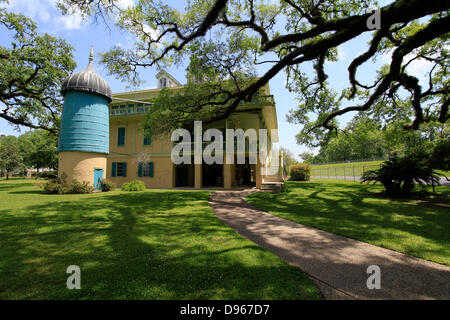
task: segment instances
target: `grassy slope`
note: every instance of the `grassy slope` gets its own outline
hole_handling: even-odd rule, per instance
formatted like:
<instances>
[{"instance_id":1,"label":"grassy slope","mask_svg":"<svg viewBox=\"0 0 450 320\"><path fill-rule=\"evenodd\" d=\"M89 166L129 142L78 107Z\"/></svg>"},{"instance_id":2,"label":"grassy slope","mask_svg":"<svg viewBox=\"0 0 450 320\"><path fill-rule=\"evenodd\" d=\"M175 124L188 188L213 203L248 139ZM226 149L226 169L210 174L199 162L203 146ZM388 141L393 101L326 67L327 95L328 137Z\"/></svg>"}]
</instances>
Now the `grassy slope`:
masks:
<instances>
[{"instance_id":1,"label":"grassy slope","mask_svg":"<svg viewBox=\"0 0 450 320\"><path fill-rule=\"evenodd\" d=\"M287 182L288 191L278 195L266 193L249 194L248 201L254 205L275 215L286 219L359 240L443 264L450 265L450 218L448 206L420 202L416 200L391 200L369 193L383 190L381 186L371 186L335 180L319 180L312 182ZM450 187L437 187L438 192L450 193Z\"/></svg>"},{"instance_id":2,"label":"grassy slope","mask_svg":"<svg viewBox=\"0 0 450 320\"><path fill-rule=\"evenodd\" d=\"M369 161L367 162L359 162L343 163L320 165L315 165L311 167L313 176L320 176L318 175L326 176L330 173L330 176L361 176L364 171L373 170L377 169L383 161Z\"/></svg>"},{"instance_id":3,"label":"grassy slope","mask_svg":"<svg viewBox=\"0 0 450 320\"><path fill-rule=\"evenodd\" d=\"M170 191L154 190L137 193L114 192L88 195L43 195L39 188L24 180L13 180L8 182L0 180L0 299L53 299L236 299L319 299L319 292L308 277L298 269L290 266L274 255L242 237L215 217L208 205L209 192L195 191ZM73 264L81 267L81 290L66 290L66 268Z\"/></svg>"},{"instance_id":4,"label":"grassy slope","mask_svg":"<svg viewBox=\"0 0 450 320\"><path fill-rule=\"evenodd\" d=\"M311 166L312 170L311 176L322 176L324 179L328 174L333 177L336 176L362 176L364 171L375 170L379 168L383 160L378 160L376 161L359 162L341 163L333 164L315 165ZM450 178L450 171L435 170L437 172L446 176Z\"/></svg>"}]
</instances>

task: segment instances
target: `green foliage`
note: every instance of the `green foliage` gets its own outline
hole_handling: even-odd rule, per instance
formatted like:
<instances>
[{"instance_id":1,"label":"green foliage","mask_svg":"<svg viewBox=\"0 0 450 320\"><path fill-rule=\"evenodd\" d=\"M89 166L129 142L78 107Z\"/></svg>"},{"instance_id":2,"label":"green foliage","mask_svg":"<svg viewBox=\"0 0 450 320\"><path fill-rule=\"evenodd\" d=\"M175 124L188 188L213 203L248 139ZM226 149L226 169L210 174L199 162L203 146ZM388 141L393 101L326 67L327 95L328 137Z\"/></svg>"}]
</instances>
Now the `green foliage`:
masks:
<instances>
[{"instance_id":1,"label":"green foliage","mask_svg":"<svg viewBox=\"0 0 450 320\"><path fill-rule=\"evenodd\" d=\"M144 191L146 188L145 184L142 181L138 180L133 180L135 181L128 182L123 184L121 188L122 191Z\"/></svg>"},{"instance_id":2,"label":"green foliage","mask_svg":"<svg viewBox=\"0 0 450 320\"><path fill-rule=\"evenodd\" d=\"M45 193L52 194L88 194L94 192L94 187L90 185L86 181L82 182L77 181L76 179L72 180L71 184L67 185L58 179L49 179L41 185Z\"/></svg>"},{"instance_id":3,"label":"green foliage","mask_svg":"<svg viewBox=\"0 0 450 320\"><path fill-rule=\"evenodd\" d=\"M88 194L93 192L94 191L94 187L87 182L85 181L81 182L77 181L79 180L73 179L69 187L68 188L67 192L71 194Z\"/></svg>"},{"instance_id":4,"label":"green foliage","mask_svg":"<svg viewBox=\"0 0 450 320\"><path fill-rule=\"evenodd\" d=\"M101 182L101 191L103 192L107 192L111 191L115 188L115 184L112 182L105 179L104 178Z\"/></svg>"},{"instance_id":5,"label":"green foliage","mask_svg":"<svg viewBox=\"0 0 450 320\"><path fill-rule=\"evenodd\" d=\"M297 164L291 165L290 170L290 180L295 181L307 181L310 179L311 171L311 167L307 164L303 163L299 163Z\"/></svg>"},{"instance_id":6,"label":"green foliage","mask_svg":"<svg viewBox=\"0 0 450 320\"><path fill-rule=\"evenodd\" d=\"M423 154L419 153L413 153L403 157L399 157L395 155L390 159L384 162L379 169L365 172L361 179L361 183L379 183L383 184L387 194L395 196L396 195L403 195L411 193L414 189L415 183L422 185L426 184L433 185L440 185L439 174L433 170Z\"/></svg>"},{"instance_id":7,"label":"green foliage","mask_svg":"<svg viewBox=\"0 0 450 320\"><path fill-rule=\"evenodd\" d=\"M437 169L446 171L450 171L450 139L446 138L448 139L441 139L436 142L432 151L430 159L430 165L431 165L433 169Z\"/></svg>"},{"instance_id":8,"label":"green foliage","mask_svg":"<svg viewBox=\"0 0 450 320\"><path fill-rule=\"evenodd\" d=\"M286 174L289 175L289 170L291 165L297 162L294 157L293 153L287 148L283 147L280 147L280 156L282 152L283 154L283 167Z\"/></svg>"},{"instance_id":9,"label":"green foliage","mask_svg":"<svg viewBox=\"0 0 450 320\"><path fill-rule=\"evenodd\" d=\"M53 179L58 179L58 172L56 171L46 171L37 173L35 177L39 179L46 179L48 180Z\"/></svg>"},{"instance_id":10,"label":"green foliage","mask_svg":"<svg viewBox=\"0 0 450 320\"><path fill-rule=\"evenodd\" d=\"M8 47L0 46L0 99L7 107L0 112L0 116L11 123L36 128L41 128L56 133L58 129L62 107L62 97L60 93L61 84L75 68L76 64L73 59L73 48L63 40L47 34L38 34L36 24L30 19L21 14L9 12L4 8L0 8L0 30L4 36L12 33L11 43Z\"/></svg>"},{"instance_id":11,"label":"green foliage","mask_svg":"<svg viewBox=\"0 0 450 320\"><path fill-rule=\"evenodd\" d=\"M215 117L226 112L228 108L234 100L231 96L236 93L236 84L232 82L211 82L189 83L185 86L175 89L164 88L160 92L152 101L152 106L148 113L144 124L147 134L152 136L171 133L175 129L181 128L192 129L195 120L201 120L207 122L211 121ZM255 80L241 79L237 83L241 86L252 82ZM260 97L261 101L264 98Z\"/></svg>"},{"instance_id":12,"label":"green foliage","mask_svg":"<svg viewBox=\"0 0 450 320\"><path fill-rule=\"evenodd\" d=\"M50 194L66 194L68 191L67 187L58 181L58 179L49 179L40 186L44 189L44 191L45 193Z\"/></svg>"},{"instance_id":13,"label":"green foliage","mask_svg":"<svg viewBox=\"0 0 450 320\"><path fill-rule=\"evenodd\" d=\"M126 48L115 46L101 56L111 75L135 85L140 83L139 73L148 67L183 66L186 60L190 59L187 78L189 83L213 83L215 87L196 94L195 89L182 91L185 99L180 95L170 101L181 105L166 104L169 108L157 107L148 123L157 125L156 132L165 127L183 127L193 119L223 120L235 111L240 102L251 101L256 92L282 71L286 73L286 88L297 95L299 105L290 112L288 121L302 126L297 138L299 142L311 146L321 146L324 141L333 137L338 126L337 118L351 112L366 112L374 119L383 119L387 124L393 119L406 121L409 129L417 129L423 124L434 121L444 123L449 119L447 100L449 83L448 70L449 52L447 44L450 36L448 29L448 1L398 0L380 4L384 22L382 30L370 33L372 37L365 48L346 61L348 65L350 85L338 92L329 85L326 64L339 61L339 51L345 43L367 33L367 19L378 4L375 0L268 1L264 0L210 0L188 1L185 7L153 1L141 1L125 9L117 9L114 1L100 0L91 1L61 0L58 7L65 13L80 11L86 15L112 18L120 29L131 34L136 41L134 47ZM419 81L407 68L415 61L427 61L429 81L426 89L420 86ZM390 63L379 67L373 79L360 79L358 69L374 65L373 60L380 62L382 56L392 56ZM238 83L243 79L256 76L256 71L262 72L254 83ZM235 83L232 91L219 85L225 80ZM313 72L306 71L312 67Z\"/></svg>"},{"instance_id":14,"label":"green foliage","mask_svg":"<svg viewBox=\"0 0 450 320\"><path fill-rule=\"evenodd\" d=\"M33 130L27 132L20 136L18 138L19 147L24 160L24 164L29 168L47 168L56 169L58 165L57 136L50 134L44 130Z\"/></svg>"},{"instance_id":15,"label":"green foliage","mask_svg":"<svg viewBox=\"0 0 450 320\"><path fill-rule=\"evenodd\" d=\"M7 179L9 178L9 173L23 168L23 159L19 149L17 145L17 138L13 136L6 136L2 141L0 145L0 170L5 171Z\"/></svg>"},{"instance_id":16,"label":"green foliage","mask_svg":"<svg viewBox=\"0 0 450 320\"><path fill-rule=\"evenodd\" d=\"M381 121L372 119L364 115L359 115L354 118L345 128L328 141L322 143L321 147L317 155L305 152L300 155L304 161L315 164L334 162L340 162L352 160L387 159L395 154L400 156L404 156L412 152L419 147L424 148L430 156L433 152L435 145L440 144L442 149L438 158L445 159L445 144L450 138L450 128L449 124L442 124L434 122L425 125L419 130L405 131L403 127L407 123L403 121L394 122L383 126ZM435 163L439 164L440 160Z\"/></svg>"}]
</instances>

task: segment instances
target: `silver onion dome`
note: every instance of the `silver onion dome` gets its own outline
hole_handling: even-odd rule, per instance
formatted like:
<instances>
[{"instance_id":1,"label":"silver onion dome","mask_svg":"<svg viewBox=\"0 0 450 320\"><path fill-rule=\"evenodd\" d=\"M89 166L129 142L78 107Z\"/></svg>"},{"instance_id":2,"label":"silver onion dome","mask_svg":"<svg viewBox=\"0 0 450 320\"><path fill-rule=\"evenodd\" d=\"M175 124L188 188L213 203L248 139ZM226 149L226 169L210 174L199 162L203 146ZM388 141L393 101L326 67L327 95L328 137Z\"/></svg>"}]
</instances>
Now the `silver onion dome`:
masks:
<instances>
[{"instance_id":1,"label":"silver onion dome","mask_svg":"<svg viewBox=\"0 0 450 320\"><path fill-rule=\"evenodd\" d=\"M82 71L71 75L66 79L64 81L62 85L61 92L63 96L69 91L80 91L98 94L107 98L110 103L112 95L111 89L107 82L100 76L96 73L92 64L93 60L93 48L91 47L88 66Z\"/></svg>"}]
</instances>

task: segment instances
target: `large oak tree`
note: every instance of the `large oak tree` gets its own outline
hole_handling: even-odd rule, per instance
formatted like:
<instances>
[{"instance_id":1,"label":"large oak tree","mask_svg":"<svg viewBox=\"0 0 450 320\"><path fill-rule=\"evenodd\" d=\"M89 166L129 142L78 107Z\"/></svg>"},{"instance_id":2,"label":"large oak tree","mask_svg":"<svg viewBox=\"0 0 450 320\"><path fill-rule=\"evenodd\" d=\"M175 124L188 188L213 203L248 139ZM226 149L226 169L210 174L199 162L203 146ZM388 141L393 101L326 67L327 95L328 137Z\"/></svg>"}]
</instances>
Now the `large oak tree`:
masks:
<instances>
[{"instance_id":1,"label":"large oak tree","mask_svg":"<svg viewBox=\"0 0 450 320\"><path fill-rule=\"evenodd\" d=\"M138 84L140 68L159 67L172 63L181 65L190 57L188 88L171 94L165 93L165 100L155 104L149 116L150 122L161 132L182 125L187 125L197 118L213 121L226 118L235 111L241 101L251 101L260 88L281 71L287 73L287 87L298 94L300 105L289 115L289 121L303 125L302 131L298 138L299 142L316 145L337 128L337 117L353 111L389 117L398 111L409 114L410 120L404 129L418 129L421 124L433 121L444 123L449 119L448 38L450 29L449 0L395 0L380 8L380 28L373 30L371 7L378 5L374 0L282 0L278 1L240 0L189 0L185 9L181 10L160 1L145 0L135 1L135 6L123 9L115 0L60 0L60 7L67 13L75 9L96 17L114 17L118 27L135 35L136 41L133 48L114 47L102 56L111 73L126 81ZM325 62L338 60L337 47L366 33L370 35L371 40L366 49L348 64L349 87L339 93L328 86ZM358 69L380 54L392 53L390 62L379 69L373 83L364 83L357 76ZM428 87L422 87L418 78L408 72L407 66L419 58L430 62ZM307 65L313 66L314 76L308 76L305 72ZM257 77L256 65L265 65L264 72ZM190 83L202 82L202 90L194 90ZM253 77L253 82L244 80Z\"/></svg>"},{"instance_id":2,"label":"large oak tree","mask_svg":"<svg viewBox=\"0 0 450 320\"><path fill-rule=\"evenodd\" d=\"M62 97L60 93L60 88L63 81L74 69L76 65L73 59L73 48L63 40L47 34L38 33L36 24L30 19L23 15L10 12L4 8L0 8L0 31L5 38L11 40L8 46L0 46L0 117L14 125L47 130L56 135L59 128L59 122L62 109Z\"/></svg>"}]
</instances>

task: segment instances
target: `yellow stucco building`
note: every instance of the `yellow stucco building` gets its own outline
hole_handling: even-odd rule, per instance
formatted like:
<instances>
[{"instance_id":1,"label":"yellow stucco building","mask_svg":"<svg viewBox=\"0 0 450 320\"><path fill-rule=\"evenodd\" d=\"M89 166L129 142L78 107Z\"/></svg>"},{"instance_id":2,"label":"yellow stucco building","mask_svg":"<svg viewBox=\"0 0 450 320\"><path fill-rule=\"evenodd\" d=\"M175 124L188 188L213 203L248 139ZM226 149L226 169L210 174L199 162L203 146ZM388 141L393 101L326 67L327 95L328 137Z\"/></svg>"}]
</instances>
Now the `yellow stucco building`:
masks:
<instances>
[{"instance_id":1,"label":"yellow stucco building","mask_svg":"<svg viewBox=\"0 0 450 320\"><path fill-rule=\"evenodd\" d=\"M109 107L109 154L107 158L107 166L106 179L112 181L119 187L125 182L137 179L143 181L147 187L158 188L191 187L199 188L206 187L223 187L227 189L238 186L255 186L259 189L263 182L277 181L278 175L267 176L261 168L268 165L267 161L261 162L259 158L257 164L228 164L219 165L193 164L174 165L171 160L171 153L173 145L169 136L163 137L148 137L144 136L143 123L146 113L151 107L151 101L164 86L175 90L182 85L164 70L157 74L158 88L154 89L113 94ZM220 130L229 129L268 129L269 151L273 142L278 142L277 134L271 135L271 129L278 129L275 103L267 84L259 92L257 96L257 103L241 104L236 111L227 120L211 123L202 129L215 128Z\"/></svg>"},{"instance_id":2,"label":"yellow stucco building","mask_svg":"<svg viewBox=\"0 0 450 320\"><path fill-rule=\"evenodd\" d=\"M226 164L206 164L203 160L201 164L185 164L175 165L171 158L172 149L174 145L169 136L148 137L144 135L143 124L147 113L151 107L153 98L164 88L175 90L183 86L167 72L161 71L157 74L158 88L147 90L112 94L111 89L105 80L96 73L93 67L93 50L91 49L88 67L80 72L70 75L62 85L61 92L64 96L64 105L58 144L59 158L59 179L69 185L74 179L91 184L97 189L101 189L101 183L105 178L120 187L123 183L137 179L143 181L147 187L156 188L195 187L222 187L227 189L237 186L255 186L260 189L264 183L278 182L280 170L274 174L272 170L268 176L268 167L274 165L269 160L272 143L278 142L277 129L277 118L274 100L267 85L260 89L251 103L243 103L226 119L203 126L203 130L214 128L224 132L228 129L253 129L256 133L260 128L268 131L266 152L250 165L248 149L239 153L240 158L245 160L243 164ZM224 161L227 156L238 157L237 148L227 154L224 147ZM254 148L260 151L259 145Z\"/></svg>"}]
</instances>

